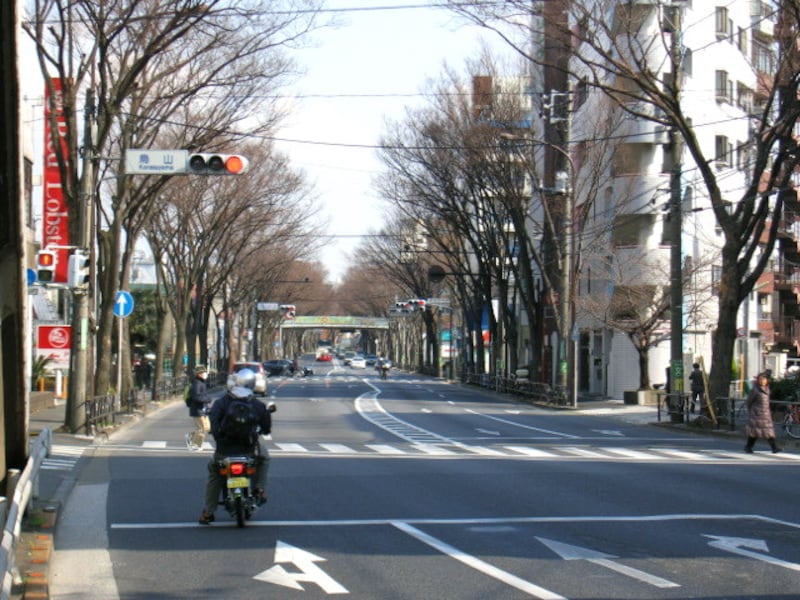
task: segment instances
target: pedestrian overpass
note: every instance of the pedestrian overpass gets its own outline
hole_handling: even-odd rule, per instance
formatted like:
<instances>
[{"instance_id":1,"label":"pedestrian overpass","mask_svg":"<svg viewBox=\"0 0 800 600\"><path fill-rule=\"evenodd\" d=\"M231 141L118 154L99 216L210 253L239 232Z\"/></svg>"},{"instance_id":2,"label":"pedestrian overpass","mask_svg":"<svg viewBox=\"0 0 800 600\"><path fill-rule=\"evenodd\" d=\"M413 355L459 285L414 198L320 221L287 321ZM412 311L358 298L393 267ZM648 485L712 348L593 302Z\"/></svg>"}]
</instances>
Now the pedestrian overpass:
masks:
<instances>
[{"instance_id":1,"label":"pedestrian overpass","mask_svg":"<svg viewBox=\"0 0 800 600\"><path fill-rule=\"evenodd\" d=\"M316 316L305 315L301 316L296 316L292 319L284 319L279 326L283 329L357 329L361 330L368 329L389 330L388 318L384 317L329 316Z\"/></svg>"}]
</instances>

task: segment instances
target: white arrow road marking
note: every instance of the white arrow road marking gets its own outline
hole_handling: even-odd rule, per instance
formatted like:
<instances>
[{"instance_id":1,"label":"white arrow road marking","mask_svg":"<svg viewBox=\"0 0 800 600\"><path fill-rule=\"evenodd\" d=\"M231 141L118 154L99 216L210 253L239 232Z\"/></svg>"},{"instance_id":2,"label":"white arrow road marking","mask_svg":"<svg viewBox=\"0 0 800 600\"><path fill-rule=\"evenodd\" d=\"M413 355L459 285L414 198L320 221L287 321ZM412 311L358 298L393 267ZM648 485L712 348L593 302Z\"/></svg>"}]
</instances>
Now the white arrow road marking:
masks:
<instances>
[{"instance_id":1,"label":"white arrow road marking","mask_svg":"<svg viewBox=\"0 0 800 600\"><path fill-rule=\"evenodd\" d=\"M670 581L611 560L617 557L594 550L543 538L535 538L565 560L584 560L607 568L627 576L659 588L669 588L680 587L680 585Z\"/></svg>"},{"instance_id":2,"label":"white arrow road marking","mask_svg":"<svg viewBox=\"0 0 800 600\"><path fill-rule=\"evenodd\" d=\"M489 435L495 436L499 436L501 432L497 431L484 429L480 428L476 428L477 432Z\"/></svg>"},{"instance_id":3,"label":"white arrow road marking","mask_svg":"<svg viewBox=\"0 0 800 600\"><path fill-rule=\"evenodd\" d=\"M349 594L349 591L338 583L314 563L327 560L314 554L277 540L275 551L275 563L282 563L293 563L301 572L289 572L282 566L278 564L254 576L254 579L287 587L305 592L299 581L315 583L327 594Z\"/></svg>"},{"instance_id":4,"label":"white arrow road marking","mask_svg":"<svg viewBox=\"0 0 800 600\"><path fill-rule=\"evenodd\" d=\"M762 561L777 566L800 572L800 564L793 563L776 558L754 551L759 550L763 552L769 552L766 541L757 539L720 536L705 534L703 536L711 539L709 545L724 551ZM744 549L749 547L751 550Z\"/></svg>"},{"instance_id":5,"label":"white arrow road marking","mask_svg":"<svg viewBox=\"0 0 800 600\"><path fill-rule=\"evenodd\" d=\"M593 431L602 435L613 436L619 436L624 437L624 435L621 431L617 430L597 430L595 429L591 431Z\"/></svg>"},{"instance_id":6,"label":"white arrow road marking","mask_svg":"<svg viewBox=\"0 0 800 600\"><path fill-rule=\"evenodd\" d=\"M544 600L567 600L566 598L518 577L485 562L425 533L405 522L392 522L393 526L424 543L474 569L492 577L510 586L520 590L536 598Z\"/></svg>"}]
</instances>

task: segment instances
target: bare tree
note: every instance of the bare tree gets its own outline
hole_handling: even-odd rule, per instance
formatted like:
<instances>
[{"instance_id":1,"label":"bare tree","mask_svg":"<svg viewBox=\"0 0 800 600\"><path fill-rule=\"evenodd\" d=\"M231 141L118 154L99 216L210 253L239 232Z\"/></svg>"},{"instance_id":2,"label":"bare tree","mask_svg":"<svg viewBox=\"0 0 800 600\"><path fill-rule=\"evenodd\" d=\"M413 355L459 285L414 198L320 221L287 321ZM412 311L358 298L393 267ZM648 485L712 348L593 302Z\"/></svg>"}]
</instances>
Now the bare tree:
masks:
<instances>
[{"instance_id":1,"label":"bare tree","mask_svg":"<svg viewBox=\"0 0 800 600\"><path fill-rule=\"evenodd\" d=\"M277 12L273 3L254 2L240 3L179 1L166 8L156 1L98 3L81 1L37 0L27 29L37 44L43 74L59 78L65 87L63 96L67 116L66 143L71 161L56 146L68 208L73 215L82 211L77 172L78 91L85 89L96 90L99 110L94 117L98 133L91 149L94 156L124 155L125 149L160 143L177 148L214 148L273 130L279 114L263 91L277 87L292 67L284 52L315 26L313 3ZM132 248L144 224L156 208L159 190L166 184L162 177L130 188L117 162L110 162L102 172L118 178L109 199L92 181L88 187L96 189L97 213L105 216L105 228L99 232L101 309L99 316L99 350L95 384L97 390L108 388L113 291L126 287ZM77 239L77 219L71 221L71 239Z\"/></svg>"},{"instance_id":2,"label":"bare tree","mask_svg":"<svg viewBox=\"0 0 800 600\"><path fill-rule=\"evenodd\" d=\"M566 69L573 80L600 91L634 117L657 122L678 135L699 174L724 238L721 249L721 277L718 288L718 315L712 342L714 349L710 378L711 397L727 395L738 308L753 288L772 255L784 202L784 191L792 187L792 177L800 159L793 133L800 113L797 37L800 26L800 5L792 1L778 1L774 70L759 73L760 101L749 115L752 133L746 144L750 155L747 182L738 199L731 203L714 165L717 151L703 146L697 135L698 122L688 114L679 81L684 52L675 52L674 36L681 33L669 28L680 23L679 12L664 13L662 35L652 35L652 12L637 10L638 5L596 0L532 3L521 0L477 5L452 4L453 9L498 32L520 55L537 67ZM540 20L541 9L565 13L566 18ZM559 64L546 61L553 53L538 53L542 46L558 49ZM544 24L544 29L536 30L536 24ZM543 40L543 44L531 43L535 39ZM514 27L522 34L515 38Z\"/></svg>"}]
</instances>

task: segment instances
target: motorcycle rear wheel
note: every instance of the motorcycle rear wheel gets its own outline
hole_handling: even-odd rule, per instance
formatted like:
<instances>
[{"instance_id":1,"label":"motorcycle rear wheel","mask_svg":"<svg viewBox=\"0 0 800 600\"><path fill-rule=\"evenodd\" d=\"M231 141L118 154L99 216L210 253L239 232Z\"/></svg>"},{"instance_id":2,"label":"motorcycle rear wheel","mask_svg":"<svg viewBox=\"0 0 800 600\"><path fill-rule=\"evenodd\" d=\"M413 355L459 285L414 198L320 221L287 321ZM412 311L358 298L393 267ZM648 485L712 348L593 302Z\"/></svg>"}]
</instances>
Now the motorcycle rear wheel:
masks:
<instances>
[{"instance_id":1,"label":"motorcycle rear wheel","mask_svg":"<svg viewBox=\"0 0 800 600\"><path fill-rule=\"evenodd\" d=\"M236 495L233 499L234 506L234 510L237 526L238 527L244 527L245 523L245 514L244 501L241 495Z\"/></svg>"}]
</instances>

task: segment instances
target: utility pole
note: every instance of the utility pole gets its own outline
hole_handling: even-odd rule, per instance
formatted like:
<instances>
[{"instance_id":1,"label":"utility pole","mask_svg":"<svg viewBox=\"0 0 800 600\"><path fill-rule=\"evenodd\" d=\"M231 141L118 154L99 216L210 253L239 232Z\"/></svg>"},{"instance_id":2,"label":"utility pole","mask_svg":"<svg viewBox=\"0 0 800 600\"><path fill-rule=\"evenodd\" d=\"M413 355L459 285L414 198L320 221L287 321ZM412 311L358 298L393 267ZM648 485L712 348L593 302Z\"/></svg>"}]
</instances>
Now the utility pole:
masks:
<instances>
[{"instance_id":1,"label":"utility pole","mask_svg":"<svg viewBox=\"0 0 800 600\"><path fill-rule=\"evenodd\" d=\"M682 400L684 389L683 348L683 316L682 305L683 301L682 238L682 192L681 188L683 141L678 129L673 126L670 130L671 167L670 180L670 202L669 219L671 247L670 258L670 313L671 317L670 352L670 377L671 413L673 421L683 420ZM674 91L676 98L681 94L681 71L682 53L681 40L682 18L682 7L679 1L670 6L672 25L671 56Z\"/></svg>"},{"instance_id":2,"label":"utility pole","mask_svg":"<svg viewBox=\"0 0 800 600\"><path fill-rule=\"evenodd\" d=\"M572 176L571 159L569 155L569 142L571 134L572 92L568 89L562 91L551 90L546 105L547 111L545 116L551 125L555 125L558 133L554 136L553 147L555 151L554 168L554 184L549 193L563 201L560 209L561 223L559 240L560 272L558 291L558 319L557 382L566 395L567 403L577 407L577 392L572 375L575 369L573 344L571 342L573 318L574 224L573 220L574 204L571 182Z\"/></svg>"},{"instance_id":3,"label":"utility pole","mask_svg":"<svg viewBox=\"0 0 800 600\"><path fill-rule=\"evenodd\" d=\"M73 288L72 342L71 353L71 363L65 425L70 432L74 433L85 424L85 408L87 393L89 370L89 289ZM86 93L82 162L83 166L79 189L79 235L75 243L79 249L89 249L91 245L94 169L94 145L93 130L95 103L93 90L89 89Z\"/></svg>"}]
</instances>

